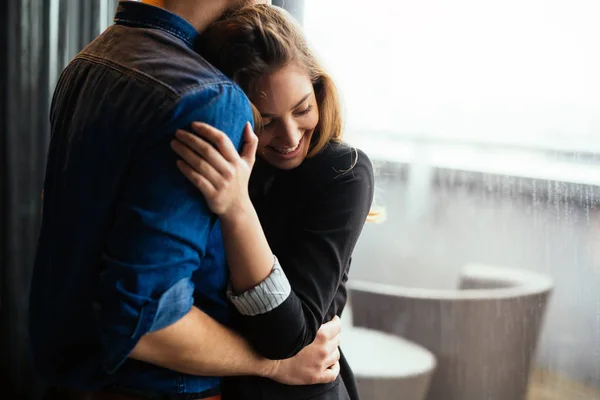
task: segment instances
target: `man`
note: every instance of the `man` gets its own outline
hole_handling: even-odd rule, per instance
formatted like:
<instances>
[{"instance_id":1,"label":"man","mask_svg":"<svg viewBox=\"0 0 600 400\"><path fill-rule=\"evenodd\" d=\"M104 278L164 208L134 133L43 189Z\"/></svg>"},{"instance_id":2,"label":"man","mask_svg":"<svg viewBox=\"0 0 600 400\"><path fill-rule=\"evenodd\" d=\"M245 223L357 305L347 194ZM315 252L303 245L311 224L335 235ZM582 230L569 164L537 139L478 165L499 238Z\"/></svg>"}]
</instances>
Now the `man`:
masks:
<instances>
[{"instance_id":1,"label":"man","mask_svg":"<svg viewBox=\"0 0 600 400\"><path fill-rule=\"evenodd\" d=\"M158 398L206 399L219 393L220 376L258 375L289 384L323 383L333 381L337 374L335 357L340 326L337 322L323 326L314 344L287 361L270 361L255 353L245 340L226 327L229 309L224 294L227 278L219 226L200 195L176 168L176 155L169 146L175 131L199 120L227 133L239 149L245 124L252 120L250 104L242 91L192 50L196 35L231 7L241 6L242 0L164 0L162 8L131 1L120 2L114 25L82 51L65 69L55 89L51 112L51 138L44 189L43 217L30 298L30 333L35 366L54 385L79 391L94 399ZM286 276L275 270L256 288L250 290L253 297L275 307L283 301L281 294L290 291ZM278 293L269 293L271 287L282 288Z\"/></svg>"}]
</instances>

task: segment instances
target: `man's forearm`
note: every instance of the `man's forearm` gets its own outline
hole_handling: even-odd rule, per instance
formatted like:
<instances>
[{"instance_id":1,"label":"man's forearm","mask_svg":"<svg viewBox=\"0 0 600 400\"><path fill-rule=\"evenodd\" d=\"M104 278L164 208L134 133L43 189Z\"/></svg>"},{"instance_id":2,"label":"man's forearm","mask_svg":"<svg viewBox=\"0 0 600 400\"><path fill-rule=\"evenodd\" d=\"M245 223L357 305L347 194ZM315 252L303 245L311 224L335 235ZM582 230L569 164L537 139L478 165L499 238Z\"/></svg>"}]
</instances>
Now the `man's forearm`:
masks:
<instances>
[{"instance_id":1,"label":"man's forearm","mask_svg":"<svg viewBox=\"0 0 600 400\"><path fill-rule=\"evenodd\" d=\"M271 377L277 366L278 361L268 360L258 355L242 337L217 322L194 306L188 314L175 323L163 329L143 336L130 355L131 358L146 362L183 373L202 376L227 376L250 375Z\"/></svg>"}]
</instances>

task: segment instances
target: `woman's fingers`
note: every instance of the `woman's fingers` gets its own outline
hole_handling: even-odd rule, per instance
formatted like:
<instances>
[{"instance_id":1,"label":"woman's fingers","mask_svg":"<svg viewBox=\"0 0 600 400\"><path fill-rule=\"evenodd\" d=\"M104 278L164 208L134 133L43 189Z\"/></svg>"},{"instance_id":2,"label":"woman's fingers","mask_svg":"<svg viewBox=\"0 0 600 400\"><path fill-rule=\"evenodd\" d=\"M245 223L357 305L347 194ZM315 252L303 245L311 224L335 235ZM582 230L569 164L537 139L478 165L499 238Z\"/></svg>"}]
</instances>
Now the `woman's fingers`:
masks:
<instances>
[{"instance_id":1,"label":"woman's fingers","mask_svg":"<svg viewBox=\"0 0 600 400\"><path fill-rule=\"evenodd\" d=\"M220 186L224 180L221 174L208 162L204 158L197 154L185 145L176 140L171 142L172 149L188 164L186 165L197 174L202 176L210 182L215 188Z\"/></svg>"},{"instance_id":2,"label":"woman's fingers","mask_svg":"<svg viewBox=\"0 0 600 400\"><path fill-rule=\"evenodd\" d=\"M196 133L202 138L215 145L220 153L227 161L234 162L240 158L237 150L228 136L221 131L207 124L200 122L193 122L191 126L195 133Z\"/></svg>"},{"instance_id":3,"label":"woman's fingers","mask_svg":"<svg viewBox=\"0 0 600 400\"><path fill-rule=\"evenodd\" d=\"M183 130L178 130L176 133L176 138L188 148L192 150L191 152L187 153L188 159L185 160L195 169L196 159L202 158L222 175L225 177L231 177L233 172L232 167L222 154L207 141L193 134Z\"/></svg>"},{"instance_id":4,"label":"woman's fingers","mask_svg":"<svg viewBox=\"0 0 600 400\"><path fill-rule=\"evenodd\" d=\"M254 132L253 132L251 124L248 122L244 129L243 135L244 145L241 154L241 158L246 161L246 162L250 168L254 165L258 143L258 138Z\"/></svg>"},{"instance_id":5,"label":"woman's fingers","mask_svg":"<svg viewBox=\"0 0 600 400\"><path fill-rule=\"evenodd\" d=\"M251 167L248 160L252 161L249 152L256 150L256 144L252 135L251 129L245 128L244 137L248 142L249 149L244 154L249 159L242 159L228 136L216 129L203 123L194 122L192 126L193 134L179 129L176 133L176 139L171 141L171 147L182 160L178 160L178 167L191 182L202 191L209 207L213 212L219 215L225 215L230 212L236 212L247 205L248 183Z\"/></svg>"},{"instance_id":6,"label":"woman's fingers","mask_svg":"<svg viewBox=\"0 0 600 400\"><path fill-rule=\"evenodd\" d=\"M216 189L209 180L199 173L197 172L184 162L180 160L177 161L177 166L179 169L190 182L200 190L205 197L210 197L216 195Z\"/></svg>"}]
</instances>

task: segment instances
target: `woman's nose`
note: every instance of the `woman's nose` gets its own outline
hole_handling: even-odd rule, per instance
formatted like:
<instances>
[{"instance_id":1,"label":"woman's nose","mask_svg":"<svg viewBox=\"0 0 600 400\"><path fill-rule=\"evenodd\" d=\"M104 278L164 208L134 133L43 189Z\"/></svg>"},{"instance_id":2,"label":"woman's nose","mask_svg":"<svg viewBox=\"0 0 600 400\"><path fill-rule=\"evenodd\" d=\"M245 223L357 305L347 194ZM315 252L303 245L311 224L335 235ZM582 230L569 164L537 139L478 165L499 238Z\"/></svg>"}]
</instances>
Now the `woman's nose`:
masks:
<instances>
[{"instance_id":1,"label":"woman's nose","mask_svg":"<svg viewBox=\"0 0 600 400\"><path fill-rule=\"evenodd\" d=\"M301 133L299 127L293 119L285 120L281 126L280 137L281 142L286 146L290 146L291 147L296 146L301 138Z\"/></svg>"}]
</instances>

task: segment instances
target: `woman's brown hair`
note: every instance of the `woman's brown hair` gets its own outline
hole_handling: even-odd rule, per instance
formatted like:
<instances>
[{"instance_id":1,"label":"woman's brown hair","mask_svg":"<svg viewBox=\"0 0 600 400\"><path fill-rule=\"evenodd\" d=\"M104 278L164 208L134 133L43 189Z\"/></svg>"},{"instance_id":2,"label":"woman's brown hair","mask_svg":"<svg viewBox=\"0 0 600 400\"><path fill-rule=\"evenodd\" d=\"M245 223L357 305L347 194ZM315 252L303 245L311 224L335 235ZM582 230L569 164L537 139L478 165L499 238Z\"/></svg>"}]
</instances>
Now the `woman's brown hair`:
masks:
<instances>
[{"instance_id":1,"label":"woman's brown hair","mask_svg":"<svg viewBox=\"0 0 600 400\"><path fill-rule=\"evenodd\" d=\"M255 85L260 78L273 73L292 63L297 63L304 68L312 81L319 110L319 121L313 136L309 157L316 155L331 141L341 141L342 131L341 107L336 87L309 47L301 29L292 17L285 11L277 7L263 4L241 8L228 14L207 29L198 39L198 52L213 65L234 81L250 96L255 93ZM262 120L257 109L253 106L255 121L255 130L259 133L262 128Z\"/></svg>"}]
</instances>

